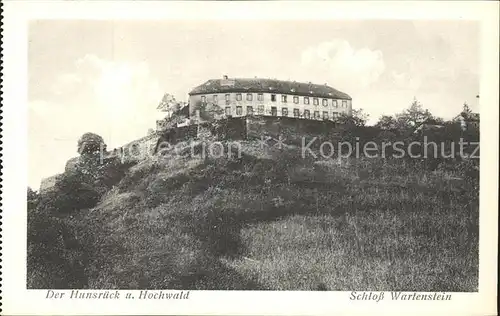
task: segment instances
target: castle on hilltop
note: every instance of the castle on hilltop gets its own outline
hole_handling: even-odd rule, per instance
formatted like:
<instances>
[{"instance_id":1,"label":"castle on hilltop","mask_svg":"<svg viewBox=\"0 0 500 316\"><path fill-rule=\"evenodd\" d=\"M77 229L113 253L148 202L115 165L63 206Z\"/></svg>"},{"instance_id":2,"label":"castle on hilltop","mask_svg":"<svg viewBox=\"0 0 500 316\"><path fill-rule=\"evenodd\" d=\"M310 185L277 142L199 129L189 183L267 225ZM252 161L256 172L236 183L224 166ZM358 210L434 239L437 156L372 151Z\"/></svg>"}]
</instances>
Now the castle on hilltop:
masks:
<instances>
[{"instance_id":1,"label":"castle on hilltop","mask_svg":"<svg viewBox=\"0 0 500 316\"><path fill-rule=\"evenodd\" d=\"M210 103L220 107L225 110L215 118L236 117L251 115L256 115L299 118L317 120L333 120L342 113L350 115L352 111L352 98L347 94L327 85L270 79L256 78L252 79L244 78L229 78L225 76L221 79L211 79L193 89L189 94L189 116L200 119L200 107Z\"/></svg>"},{"instance_id":2,"label":"castle on hilltop","mask_svg":"<svg viewBox=\"0 0 500 316\"><path fill-rule=\"evenodd\" d=\"M119 157L123 163L138 158L133 154L137 148L144 147L155 154L159 142L166 141L173 143L199 137L207 132L227 139L247 139L261 134L261 129L275 137L286 130L293 130L302 135L312 130L311 126L317 129L318 135L328 136L332 133L336 133L334 120L341 114L352 115L352 97L327 85L270 79L229 78L225 76L221 79L211 79L191 90L188 103L177 101L171 94L165 94L157 109L165 113L165 118L156 121L156 130L150 130L146 136L102 154L107 157ZM61 173L41 180L40 191L47 191L53 188L61 177ZM212 104L218 112L208 120L201 115ZM218 119L225 123L217 130L207 125L211 119ZM78 162L80 157L74 157L67 162L65 170L71 170ZM166 123L173 118L173 129Z\"/></svg>"}]
</instances>

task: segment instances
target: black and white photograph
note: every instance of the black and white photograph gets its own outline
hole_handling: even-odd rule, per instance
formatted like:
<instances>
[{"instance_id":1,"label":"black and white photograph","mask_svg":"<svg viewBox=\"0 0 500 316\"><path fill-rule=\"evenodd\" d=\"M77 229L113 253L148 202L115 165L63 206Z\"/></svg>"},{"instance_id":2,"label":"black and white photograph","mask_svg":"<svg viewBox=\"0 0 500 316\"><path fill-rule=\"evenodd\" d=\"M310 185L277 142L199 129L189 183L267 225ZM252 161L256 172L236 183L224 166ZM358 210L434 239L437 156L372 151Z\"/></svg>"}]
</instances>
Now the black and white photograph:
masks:
<instances>
[{"instance_id":1,"label":"black and white photograph","mask_svg":"<svg viewBox=\"0 0 500 316\"><path fill-rule=\"evenodd\" d=\"M58 299L110 301L120 299L195 301L198 291L313 293L346 292L344 301L441 301L451 303L456 293L479 293L480 285L480 193L484 190L480 142L490 148L498 143L485 143L485 108L482 66L482 21L471 19L246 19L184 19L180 16L169 19L32 19L26 24L26 145L26 182L23 186L27 203L15 211L26 214L24 259L25 278L21 285L28 291L43 290L42 298L56 303ZM486 211L497 213L496 205Z\"/></svg>"},{"instance_id":2,"label":"black and white photograph","mask_svg":"<svg viewBox=\"0 0 500 316\"><path fill-rule=\"evenodd\" d=\"M29 25L29 101L28 288L105 288L247 290L331 290L478 291L479 137L478 23L462 21L251 22L204 22L36 21Z\"/></svg>"}]
</instances>

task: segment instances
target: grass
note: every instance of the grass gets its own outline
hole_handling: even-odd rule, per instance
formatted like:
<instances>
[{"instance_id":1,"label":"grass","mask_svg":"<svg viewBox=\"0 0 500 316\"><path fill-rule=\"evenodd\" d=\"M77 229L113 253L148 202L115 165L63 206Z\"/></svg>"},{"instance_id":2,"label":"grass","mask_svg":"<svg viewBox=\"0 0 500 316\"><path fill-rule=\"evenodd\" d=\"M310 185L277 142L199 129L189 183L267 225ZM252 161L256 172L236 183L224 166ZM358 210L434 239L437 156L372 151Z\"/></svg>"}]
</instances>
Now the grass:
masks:
<instances>
[{"instance_id":1,"label":"grass","mask_svg":"<svg viewBox=\"0 0 500 316\"><path fill-rule=\"evenodd\" d=\"M400 159L394 161L354 159L316 161L299 159L296 147L264 153L253 142L244 142L242 157L211 160L190 157L189 149L143 161L131 168L119 184L105 195L95 209L81 211L65 221L74 229L75 238L81 242L86 261L87 288L157 288L238 290L245 289L292 290L394 290L417 291L478 291L478 198L477 187L464 180L460 171L429 171Z\"/></svg>"}]
</instances>

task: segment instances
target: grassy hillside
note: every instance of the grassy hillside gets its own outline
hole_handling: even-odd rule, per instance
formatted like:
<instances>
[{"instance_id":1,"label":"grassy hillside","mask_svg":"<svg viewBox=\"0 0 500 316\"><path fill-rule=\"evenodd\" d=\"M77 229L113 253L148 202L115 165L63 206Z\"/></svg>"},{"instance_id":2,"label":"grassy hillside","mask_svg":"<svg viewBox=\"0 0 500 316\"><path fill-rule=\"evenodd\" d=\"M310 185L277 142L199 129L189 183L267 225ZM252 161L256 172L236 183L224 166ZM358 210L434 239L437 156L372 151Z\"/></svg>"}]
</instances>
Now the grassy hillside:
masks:
<instances>
[{"instance_id":1,"label":"grassy hillside","mask_svg":"<svg viewBox=\"0 0 500 316\"><path fill-rule=\"evenodd\" d=\"M81 209L68 214L44 215L52 228L55 221L64 228L51 231L53 241L42 250L35 241L28 256L28 287L43 287L225 289L316 290L406 290L429 291L476 291L478 278L478 199L477 178L472 179L460 169L427 171L420 165L407 160L353 159L315 161L301 158L298 148L275 149L264 152L256 142L243 142L243 156L213 159L193 157L188 149L144 160L127 170L124 177L103 196L95 207ZM58 262L63 269L47 268L48 262ZM34 223L30 231L38 231Z\"/></svg>"}]
</instances>

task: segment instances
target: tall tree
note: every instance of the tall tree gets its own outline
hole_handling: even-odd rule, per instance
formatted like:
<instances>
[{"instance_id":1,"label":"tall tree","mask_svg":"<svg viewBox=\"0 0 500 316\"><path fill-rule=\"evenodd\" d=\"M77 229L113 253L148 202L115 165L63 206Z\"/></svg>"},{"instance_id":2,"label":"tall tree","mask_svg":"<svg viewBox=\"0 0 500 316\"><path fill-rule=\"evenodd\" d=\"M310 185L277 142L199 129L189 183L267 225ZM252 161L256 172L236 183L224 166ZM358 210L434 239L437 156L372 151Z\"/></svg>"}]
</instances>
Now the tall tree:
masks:
<instances>
[{"instance_id":1,"label":"tall tree","mask_svg":"<svg viewBox=\"0 0 500 316\"><path fill-rule=\"evenodd\" d=\"M467 102L464 102L462 110L461 115L465 118L469 117L472 113L472 111L468 105Z\"/></svg>"},{"instance_id":2,"label":"tall tree","mask_svg":"<svg viewBox=\"0 0 500 316\"><path fill-rule=\"evenodd\" d=\"M177 101L175 97L169 93L165 93L157 108L159 110L163 112L167 112L169 116L174 113L178 111L183 105L182 102Z\"/></svg>"},{"instance_id":3,"label":"tall tree","mask_svg":"<svg viewBox=\"0 0 500 316\"><path fill-rule=\"evenodd\" d=\"M397 123L402 127L404 127L400 125L405 125L408 127L414 127L422 123L426 120L433 117L429 110L424 108L420 102L415 98L409 108L405 109L402 113L396 115L396 119L400 122Z\"/></svg>"}]
</instances>

